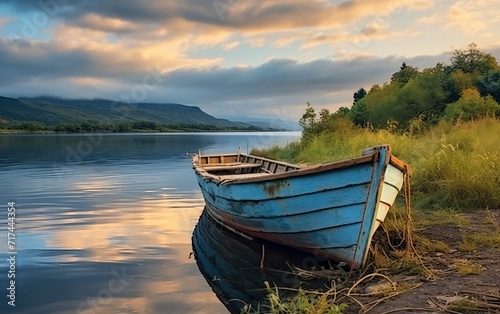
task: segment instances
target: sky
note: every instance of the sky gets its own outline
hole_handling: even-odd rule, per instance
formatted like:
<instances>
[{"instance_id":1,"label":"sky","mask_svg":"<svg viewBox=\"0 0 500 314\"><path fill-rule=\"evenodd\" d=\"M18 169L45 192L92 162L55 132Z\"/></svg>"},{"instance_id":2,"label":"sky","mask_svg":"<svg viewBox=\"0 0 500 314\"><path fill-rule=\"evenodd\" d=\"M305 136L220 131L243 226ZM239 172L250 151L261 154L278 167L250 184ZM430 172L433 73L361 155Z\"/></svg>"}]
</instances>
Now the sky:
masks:
<instances>
[{"instance_id":1,"label":"sky","mask_svg":"<svg viewBox=\"0 0 500 314\"><path fill-rule=\"evenodd\" d=\"M353 93L362 87L368 90L372 85L386 83L403 62L421 69L435 66L437 62L448 63L453 49L463 49L474 41L481 50L491 53L500 61L500 6L496 0L384 0L331 1L327 0L193 0L179 1L141 0L17 0L0 2L0 95L10 97L54 96L73 99L78 98L92 99L99 98L136 103L178 103L196 106L215 117L264 117L272 119L298 120L309 102L316 108L327 108L334 111L342 106L351 107Z\"/></svg>"}]
</instances>

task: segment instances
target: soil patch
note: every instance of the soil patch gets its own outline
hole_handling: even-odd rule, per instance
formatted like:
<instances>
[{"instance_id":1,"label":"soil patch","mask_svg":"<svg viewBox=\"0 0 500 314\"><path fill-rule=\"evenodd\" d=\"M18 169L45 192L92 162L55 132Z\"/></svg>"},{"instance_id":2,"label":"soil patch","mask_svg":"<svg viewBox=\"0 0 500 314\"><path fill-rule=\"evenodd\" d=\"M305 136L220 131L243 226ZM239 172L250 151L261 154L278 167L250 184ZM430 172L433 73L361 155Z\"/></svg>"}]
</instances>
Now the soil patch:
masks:
<instances>
[{"instance_id":1,"label":"soil patch","mask_svg":"<svg viewBox=\"0 0 500 314\"><path fill-rule=\"evenodd\" d=\"M433 241L441 241L449 247L449 252L430 252L422 257L428 267L433 270L436 278L428 279L421 276L411 276L407 274L402 274L395 276L389 276L396 284L404 283L417 287L383 301L374 306L367 313L500 313L500 247L496 245L492 247L478 245L476 249L469 251L464 249L463 241L464 237L499 232L496 222L500 222L500 210L487 212L481 211L464 214L469 222L468 224L456 225L452 224L429 226L413 233ZM358 300L364 305L379 300L385 296L383 294L375 297L362 297ZM478 270L478 274L461 275L461 265ZM359 313L361 306L352 305L346 313Z\"/></svg>"}]
</instances>

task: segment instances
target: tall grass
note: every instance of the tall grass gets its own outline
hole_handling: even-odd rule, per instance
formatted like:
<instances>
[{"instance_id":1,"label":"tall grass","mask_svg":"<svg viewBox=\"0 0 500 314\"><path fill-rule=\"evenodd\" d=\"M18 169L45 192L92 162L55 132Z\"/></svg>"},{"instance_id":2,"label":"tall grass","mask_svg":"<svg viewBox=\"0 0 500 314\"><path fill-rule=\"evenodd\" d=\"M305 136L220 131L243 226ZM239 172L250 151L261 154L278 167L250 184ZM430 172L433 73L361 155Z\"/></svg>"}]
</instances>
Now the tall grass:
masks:
<instances>
[{"instance_id":1,"label":"tall grass","mask_svg":"<svg viewBox=\"0 0 500 314\"><path fill-rule=\"evenodd\" d=\"M455 125L451 129L449 124L444 123L433 130L431 135L435 140L432 150L432 155L419 159L415 165L415 172L414 181L416 205L422 208L454 208L463 210L486 209L500 209L500 122L492 118Z\"/></svg>"},{"instance_id":2,"label":"tall grass","mask_svg":"<svg viewBox=\"0 0 500 314\"><path fill-rule=\"evenodd\" d=\"M273 147L267 150L253 151L254 153L295 163L316 164L359 156L362 150L368 147L386 143L391 145L393 154L408 163L413 172L412 181L412 198L414 207L418 209L430 209L451 208L457 210L492 209L500 209L500 121L495 118L486 118L474 121L453 123L444 121L432 128L416 135L395 133L388 130L373 131L369 128L358 128L351 125L344 125L344 128L324 131L308 139L288 144L286 147Z\"/></svg>"}]
</instances>

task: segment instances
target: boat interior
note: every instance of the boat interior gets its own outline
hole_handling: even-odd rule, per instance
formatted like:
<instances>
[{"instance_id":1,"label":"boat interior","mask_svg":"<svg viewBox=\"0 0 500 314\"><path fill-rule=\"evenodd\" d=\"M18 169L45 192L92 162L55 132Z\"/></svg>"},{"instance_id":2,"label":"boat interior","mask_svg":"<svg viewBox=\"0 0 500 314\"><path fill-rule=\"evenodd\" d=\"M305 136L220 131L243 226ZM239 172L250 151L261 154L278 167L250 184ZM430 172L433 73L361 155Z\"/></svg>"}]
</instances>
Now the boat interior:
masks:
<instances>
[{"instance_id":1,"label":"boat interior","mask_svg":"<svg viewBox=\"0 0 500 314\"><path fill-rule=\"evenodd\" d=\"M238 176L245 175L245 177L258 176L270 174L284 173L301 169L300 166L295 165L243 153L235 153L237 154L200 155L202 154L197 155L195 165L203 168L209 174L217 176Z\"/></svg>"}]
</instances>

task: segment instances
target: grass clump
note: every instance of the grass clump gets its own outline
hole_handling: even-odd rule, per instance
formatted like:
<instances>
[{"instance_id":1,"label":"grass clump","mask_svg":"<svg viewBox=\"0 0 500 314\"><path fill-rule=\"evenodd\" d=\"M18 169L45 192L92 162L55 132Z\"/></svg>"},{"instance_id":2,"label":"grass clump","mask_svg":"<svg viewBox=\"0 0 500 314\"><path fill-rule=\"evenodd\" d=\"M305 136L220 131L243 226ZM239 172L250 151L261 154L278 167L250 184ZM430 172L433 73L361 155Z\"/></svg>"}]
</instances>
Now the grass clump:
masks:
<instances>
[{"instance_id":1,"label":"grass clump","mask_svg":"<svg viewBox=\"0 0 500 314\"><path fill-rule=\"evenodd\" d=\"M477 244L468 237L463 235L462 237L462 241L458 246L458 250L464 252L472 252L476 251L478 247Z\"/></svg>"},{"instance_id":2,"label":"grass clump","mask_svg":"<svg viewBox=\"0 0 500 314\"><path fill-rule=\"evenodd\" d=\"M450 247L444 242L430 239L420 236L414 235L413 237L414 243L416 243L419 253L426 253L430 252L443 253L447 253L450 251Z\"/></svg>"},{"instance_id":3,"label":"grass clump","mask_svg":"<svg viewBox=\"0 0 500 314\"><path fill-rule=\"evenodd\" d=\"M271 288L268 282L265 282L267 293L267 304L258 306L258 308L254 309L249 305L244 306L240 313L245 314L313 314L342 314L347 307L346 303L336 304L335 293L334 289L323 293L312 292L301 289L299 289L294 297L282 298L277 287Z\"/></svg>"},{"instance_id":4,"label":"grass clump","mask_svg":"<svg viewBox=\"0 0 500 314\"><path fill-rule=\"evenodd\" d=\"M484 271L484 267L481 265L468 260L456 260L455 263L456 269L459 275L463 276L480 274Z\"/></svg>"},{"instance_id":5,"label":"grass clump","mask_svg":"<svg viewBox=\"0 0 500 314\"><path fill-rule=\"evenodd\" d=\"M476 304L469 300L463 299L456 302L451 303L448 307L447 310L463 313L469 311L473 311L478 310L478 308Z\"/></svg>"},{"instance_id":6,"label":"grass clump","mask_svg":"<svg viewBox=\"0 0 500 314\"><path fill-rule=\"evenodd\" d=\"M296 156L301 149L301 143L296 141L288 143L286 146L274 145L270 147L265 149L261 149L253 148L251 152L252 154L261 156L272 159L279 160L289 160L291 156Z\"/></svg>"},{"instance_id":7,"label":"grass clump","mask_svg":"<svg viewBox=\"0 0 500 314\"><path fill-rule=\"evenodd\" d=\"M500 232L488 233L490 232L483 232L479 233L475 233L470 235L464 233L462 236L462 241L459 245L459 250L466 252L473 252L477 250L480 246L493 249L496 248L500 248Z\"/></svg>"},{"instance_id":8,"label":"grass clump","mask_svg":"<svg viewBox=\"0 0 500 314\"><path fill-rule=\"evenodd\" d=\"M461 226L470 225L469 219L462 214L452 209L441 209L443 210L425 211L419 211L413 213L414 222L414 227L417 229L422 227L448 225Z\"/></svg>"},{"instance_id":9,"label":"grass clump","mask_svg":"<svg viewBox=\"0 0 500 314\"><path fill-rule=\"evenodd\" d=\"M459 250L468 252L472 252L477 250L480 246L488 248L500 248L500 232L496 231L497 232L482 232L469 234L464 232L462 235L462 241L459 246Z\"/></svg>"},{"instance_id":10,"label":"grass clump","mask_svg":"<svg viewBox=\"0 0 500 314\"><path fill-rule=\"evenodd\" d=\"M480 245L484 246L488 248L500 248L500 232L497 231L492 233L484 232L473 234L470 237L474 242Z\"/></svg>"},{"instance_id":11,"label":"grass clump","mask_svg":"<svg viewBox=\"0 0 500 314\"><path fill-rule=\"evenodd\" d=\"M497 221L495 217L491 211L488 210L484 212L486 217L484 221L483 227L480 232L462 232L462 241L459 246L460 251L466 251L471 252L476 250L480 247L484 247L492 249L500 248L500 226Z\"/></svg>"}]
</instances>

